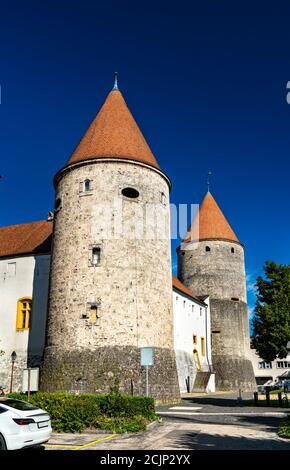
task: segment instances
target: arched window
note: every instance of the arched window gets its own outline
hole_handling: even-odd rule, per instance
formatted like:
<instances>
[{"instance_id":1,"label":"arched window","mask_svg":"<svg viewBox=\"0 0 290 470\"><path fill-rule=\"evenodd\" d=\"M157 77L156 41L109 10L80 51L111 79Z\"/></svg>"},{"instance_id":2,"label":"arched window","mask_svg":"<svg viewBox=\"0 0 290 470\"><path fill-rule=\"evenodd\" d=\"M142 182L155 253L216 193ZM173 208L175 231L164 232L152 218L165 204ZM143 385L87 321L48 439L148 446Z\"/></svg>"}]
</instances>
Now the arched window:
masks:
<instances>
[{"instance_id":1,"label":"arched window","mask_svg":"<svg viewBox=\"0 0 290 470\"><path fill-rule=\"evenodd\" d=\"M208 246L206 246L205 250L206 252L210 252L211 250L212 249Z\"/></svg>"},{"instance_id":2,"label":"arched window","mask_svg":"<svg viewBox=\"0 0 290 470\"><path fill-rule=\"evenodd\" d=\"M234 248L231 248L231 253L234 253L235 252Z\"/></svg>"},{"instance_id":3,"label":"arched window","mask_svg":"<svg viewBox=\"0 0 290 470\"><path fill-rule=\"evenodd\" d=\"M20 298L17 303L17 313L16 326L16 330L20 331L23 330L28 330L31 328L32 312L32 298L30 297L23 297L25 298Z\"/></svg>"},{"instance_id":4,"label":"arched window","mask_svg":"<svg viewBox=\"0 0 290 470\"><path fill-rule=\"evenodd\" d=\"M86 192L91 191L91 180L87 179L84 180L83 191Z\"/></svg>"},{"instance_id":5,"label":"arched window","mask_svg":"<svg viewBox=\"0 0 290 470\"><path fill-rule=\"evenodd\" d=\"M197 349L193 349L193 355L194 359L197 369L197 370L201 370L202 369L200 360L199 355Z\"/></svg>"}]
</instances>

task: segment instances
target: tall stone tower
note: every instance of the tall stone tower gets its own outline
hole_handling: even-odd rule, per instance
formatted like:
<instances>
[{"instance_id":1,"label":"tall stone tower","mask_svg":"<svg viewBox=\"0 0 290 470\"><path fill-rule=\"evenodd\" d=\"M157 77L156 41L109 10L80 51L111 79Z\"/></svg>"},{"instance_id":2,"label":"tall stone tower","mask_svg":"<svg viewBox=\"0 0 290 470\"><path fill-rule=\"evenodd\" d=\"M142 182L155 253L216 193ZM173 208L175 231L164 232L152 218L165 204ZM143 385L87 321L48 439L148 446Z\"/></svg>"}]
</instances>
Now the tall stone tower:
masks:
<instances>
[{"instance_id":1,"label":"tall stone tower","mask_svg":"<svg viewBox=\"0 0 290 470\"><path fill-rule=\"evenodd\" d=\"M178 249L178 274L181 281L197 295L210 295L212 334L213 367L216 374L216 389L221 390L233 390L237 389L250 390L255 389L255 380L252 365L249 359L249 335L244 258L244 249L210 192L208 192L205 197L186 237Z\"/></svg>"},{"instance_id":2,"label":"tall stone tower","mask_svg":"<svg viewBox=\"0 0 290 470\"><path fill-rule=\"evenodd\" d=\"M154 347L154 363L149 372L149 393L157 399L173 400L179 397L179 392L173 341L172 285L171 270L169 193L170 181L162 171L127 106L116 82L114 86L66 165L55 175L55 212L46 346L42 371L41 386L42 390L77 390L89 392L108 391L114 387L129 393L145 394L145 371L140 364L140 347ZM159 236L150 217L146 216L149 221L151 236L140 233L140 225L145 224L144 214L152 207L158 208L159 216L163 219L165 232Z\"/></svg>"}]
</instances>

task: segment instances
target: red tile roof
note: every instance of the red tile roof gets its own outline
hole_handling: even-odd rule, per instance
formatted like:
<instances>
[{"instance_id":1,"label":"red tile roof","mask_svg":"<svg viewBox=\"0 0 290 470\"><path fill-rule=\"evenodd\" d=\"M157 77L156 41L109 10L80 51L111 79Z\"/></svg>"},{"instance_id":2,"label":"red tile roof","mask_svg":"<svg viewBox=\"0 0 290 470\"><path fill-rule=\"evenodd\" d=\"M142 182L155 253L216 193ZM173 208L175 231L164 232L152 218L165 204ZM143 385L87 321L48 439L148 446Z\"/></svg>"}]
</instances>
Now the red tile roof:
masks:
<instances>
[{"instance_id":1,"label":"red tile roof","mask_svg":"<svg viewBox=\"0 0 290 470\"><path fill-rule=\"evenodd\" d=\"M205 303L203 301L208 297L202 297L194 296L193 294L176 276L172 275L172 284L174 288L185 294L195 300L201 303Z\"/></svg>"},{"instance_id":2,"label":"red tile roof","mask_svg":"<svg viewBox=\"0 0 290 470\"><path fill-rule=\"evenodd\" d=\"M44 220L35 222L13 225L12 226L0 227L0 257L10 256L24 254L29 254L50 253L51 248L52 228L52 222Z\"/></svg>"},{"instance_id":3,"label":"red tile roof","mask_svg":"<svg viewBox=\"0 0 290 470\"><path fill-rule=\"evenodd\" d=\"M193 221L189 232L190 234L185 237L184 242L187 242L193 239L199 238L199 240L208 239L222 239L240 242L232 229L224 215L210 192L208 192L205 197L200 207L199 212ZM199 214L199 221L197 218ZM197 235L199 230L199 236Z\"/></svg>"},{"instance_id":4,"label":"red tile roof","mask_svg":"<svg viewBox=\"0 0 290 470\"><path fill-rule=\"evenodd\" d=\"M114 157L138 161L145 163L159 169L159 166L143 135L126 104L125 100L119 90L112 90L107 97L102 107L88 128L69 160L67 165L89 159L106 158Z\"/></svg>"}]
</instances>

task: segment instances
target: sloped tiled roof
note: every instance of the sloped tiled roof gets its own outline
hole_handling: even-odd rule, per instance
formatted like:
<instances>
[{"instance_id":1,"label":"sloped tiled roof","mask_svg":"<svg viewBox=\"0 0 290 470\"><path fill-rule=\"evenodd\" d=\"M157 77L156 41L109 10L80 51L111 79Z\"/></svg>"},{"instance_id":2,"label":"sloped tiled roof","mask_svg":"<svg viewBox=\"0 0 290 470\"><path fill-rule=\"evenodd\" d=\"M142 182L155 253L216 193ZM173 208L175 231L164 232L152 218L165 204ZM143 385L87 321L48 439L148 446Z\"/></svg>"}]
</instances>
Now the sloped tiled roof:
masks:
<instances>
[{"instance_id":1,"label":"sloped tiled roof","mask_svg":"<svg viewBox=\"0 0 290 470\"><path fill-rule=\"evenodd\" d=\"M176 276L172 275L172 282L173 288L174 288L190 297L194 300L198 301L200 303L204 303L204 301L206 298L207 297L202 297L194 296L190 289L187 288Z\"/></svg>"},{"instance_id":2,"label":"sloped tiled roof","mask_svg":"<svg viewBox=\"0 0 290 470\"><path fill-rule=\"evenodd\" d=\"M4 227L0 227L0 257L10 256L24 254L30 254L49 253L51 249L52 227L52 222L44 220L35 222L13 225Z\"/></svg>"},{"instance_id":3,"label":"sloped tiled roof","mask_svg":"<svg viewBox=\"0 0 290 470\"><path fill-rule=\"evenodd\" d=\"M208 239L222 239L234 241L239 243L239 241L226 218L210 192L208 192L205 197L201 205L197 215L193 221L189 232L183 241L187 242L193 239L199 238L199 240Z\"/></svg>"},{"instance_id":4,"label":"sloped tiled roof","mask_svg":"<svg viewBox=\"0 0 290 470\"><path fill-rule=\"evenodd\" d=\"M108 95L103 105L98 113L95 117L70 158L67 165L90 159L118 157L117 158L133 160L142 162L159 169L159 166L153 154L142 133L132 115L121 93L118 89L113 89Z\"/></svg>"}]
</instances>

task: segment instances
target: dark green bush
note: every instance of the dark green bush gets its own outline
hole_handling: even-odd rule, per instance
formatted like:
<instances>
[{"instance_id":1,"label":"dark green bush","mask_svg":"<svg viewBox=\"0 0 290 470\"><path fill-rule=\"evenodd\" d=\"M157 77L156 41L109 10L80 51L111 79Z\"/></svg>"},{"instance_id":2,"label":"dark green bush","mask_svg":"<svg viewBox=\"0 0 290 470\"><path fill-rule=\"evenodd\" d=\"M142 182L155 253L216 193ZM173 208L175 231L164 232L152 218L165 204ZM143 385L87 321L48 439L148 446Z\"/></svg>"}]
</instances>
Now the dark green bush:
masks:
<instances>
[{"instance_id":1,"label":"dark green bush","mask_svg":"<svg viewBox=\"0 0 290 470\"><path fill-rule=\"evenodd\" d=\"M57 432L80 432L89 427L93 428L97 427L110 431L119 433L124 432L136 432L146 428L146 422L152 421L156 419L154 401L151 397L136 396L132 396L119 393L103 394L86 394L74 395L67 392L38 392L30 395L30 402L47 411L51 417L53 430ZM18 399L27 401L27 394L13 393L8 396Z\"/></svg>"}]
</instances>

